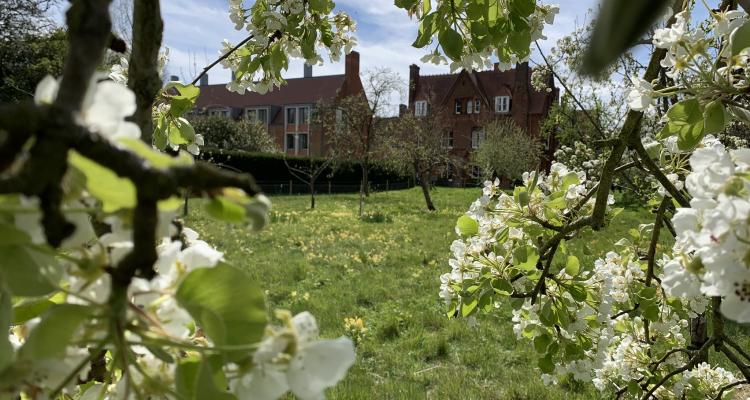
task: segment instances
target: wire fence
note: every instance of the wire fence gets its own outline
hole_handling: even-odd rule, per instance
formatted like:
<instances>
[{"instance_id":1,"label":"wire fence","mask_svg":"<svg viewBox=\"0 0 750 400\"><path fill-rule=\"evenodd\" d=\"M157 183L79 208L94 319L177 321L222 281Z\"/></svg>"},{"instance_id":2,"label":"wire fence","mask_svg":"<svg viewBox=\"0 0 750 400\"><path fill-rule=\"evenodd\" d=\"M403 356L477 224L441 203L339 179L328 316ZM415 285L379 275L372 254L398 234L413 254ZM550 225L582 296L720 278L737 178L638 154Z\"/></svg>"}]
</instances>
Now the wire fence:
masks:
<instances>
[{"instance_id":1,"label":"wire fence","mask_svg":"<svg viewBox=\"0 0 750 400\"><path fill-rule=\"evenodd\" d=\"M310 186L298 180L290 180L286 181L263 181L257 182L262 189L264 193L271 195L291 195L310 194ZM360 182L337 182L326 180L319 180L314 186L314 190L316 194L353 193L360 192ZM414 180L393 182L387 180L383 182L369 182L369 188L371 192L386 192L394 190L401 190L411 188L415 186Z\"/></svg>"}]
</instances>

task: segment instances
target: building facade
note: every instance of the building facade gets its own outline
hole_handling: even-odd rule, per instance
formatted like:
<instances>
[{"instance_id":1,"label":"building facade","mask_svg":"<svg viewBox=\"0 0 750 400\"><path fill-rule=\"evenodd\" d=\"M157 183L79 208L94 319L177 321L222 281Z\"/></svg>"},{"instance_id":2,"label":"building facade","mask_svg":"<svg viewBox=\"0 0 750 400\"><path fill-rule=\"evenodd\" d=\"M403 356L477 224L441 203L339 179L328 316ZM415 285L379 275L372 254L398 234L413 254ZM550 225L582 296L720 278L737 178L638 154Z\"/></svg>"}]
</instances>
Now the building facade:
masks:
<instances>
[{"instance_id":1,"label":"building facade","mask_svg":"<svg viewBox=\"0 0 750 400\"><path fill-rule=\"evenodd\" d=\"M417 116L424 116L431 112L443 112L447 127L443 135L443 145L449 149L456 158L470 161L472 151L477 149L484 139L483 127L493 119L510 118L531 137L540 141L545 147L545 159L540 167L548 168L550 159L556 148L554 138L542 139L540 133L540 126L559 96L559 90L554 87L554 80L550 77L547 83L551 91L538 92L531 85L531 73L528 63L523 63L510 70L500 71L496 63L494 70L469 72L465 70L455 74L433 75L421 75L418 65L411 65L409 73L409 104L401 111L413 113Z\"/></svg>"},{"instance_id":2,"label":"building facade","mask_svg":"<svg viewBox=\"0 0 750 400\"><path fill-rule=\"evenodd\" d=\"M313 76L312 67L305 64L304 77L288 79L286 84L265 94L250 92L240 94L228 91L225 84L209 85L206 79L201 84L201 91L196 103L197 114L223 116L237 120L246 119L258 121L266 125L268 131L276 143L278 148L290 155L319 156L327 152L325 133L319 125L312 123L312 112L319 101L330 101L353 95L365 95L360 76L360 54L353 51L345 57L345 73L341 75Z\"/></svg>"}]
</instances>

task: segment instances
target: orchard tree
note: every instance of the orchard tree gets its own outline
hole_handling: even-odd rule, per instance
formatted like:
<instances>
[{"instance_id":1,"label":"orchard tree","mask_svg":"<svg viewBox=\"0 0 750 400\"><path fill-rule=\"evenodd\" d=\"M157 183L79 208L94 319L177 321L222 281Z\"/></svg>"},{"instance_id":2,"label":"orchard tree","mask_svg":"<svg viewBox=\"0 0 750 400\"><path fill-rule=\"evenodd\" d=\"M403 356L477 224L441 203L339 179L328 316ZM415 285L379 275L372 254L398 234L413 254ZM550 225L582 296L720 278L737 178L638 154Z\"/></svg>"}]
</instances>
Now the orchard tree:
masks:
<instances>
[{"instance_id":1,"label":"orchard tree","mask_svg":"<svg viewBox=\"0 0 750 400\"><path fill-rule=\"evenodd\" d=\"M513 306L514 331L521 340L528 340L538 354L538 366L546 382L576 380L592 383L604 396L647 400L654 398L722 398L750 380L749 353L725 329L725 319L750 323L747 217L750 210L749 149L728 150L715 136L732 120L749 123L746 70L750 59L750 23L746 12L737 10L735 1L707 2L606 0L602 5L585 52L575 67L584 74L597 77L631 47L647 44L650 57L640 77L633 78L625 103L629 108L610 136L605 136L606 155L595 180L560 163L553 164L548 174L530 172L522 174L523 184L507 194L491 181L486 183L483 194L457 222L456 231L462 236L452 244L451 272L442 275L440 296L448 303L450 315L472 316L480 311L492 312L497 301L509 301ZM653 223L638 226L590 265L568 250L582 232L602 229L622 211L615 208L611 188L617 173L636 167L652 175L656 189L640 201L653 207ZM446 53L481 54L481 39L469 34L456 43L446 38L439 41ZM663 113L656 136L645 136L644 120ZM473 25L464 26L460 8L448 28L475 33ZM659 238L665 230L675 237L675 246L664 247ZM695 21L698 7L710 7L707 21ZM423 30L429 30L429 14L422 12ZM710 317L709 325L702 321L702 314ZM416 3L409 11L419 14Z\"/></svg>"},{"instance_id":2,"label":"orchard tree","mask_svg":"<svg viewBox=\"0 0 750 400\"><path fill-rule=\"evenodd\" d=\"M494 120L484 127L485 138L476 151L472 156L472 161L479 166L484 179L503 178L514 180L526 171L539 169L542 155L542 144L522 129L511 119Z\"/></svg>"},{"instance_id":3,"label":"orchard tree","mask_svg":"<svg viewBox=\"0 0 750 400\"><path fill-rule=\"evenodd\" d=\"M447 115L439 105L429 102L427 115L421 116L416 116L411 112L407 112L400 116L389 120L385 127L385 158L389 164L399 171L413 176L419 179L427 209L432 212L436 210L430 195L430 182L432 175L440 169L454 165L456 161L450 153L450 148L445 142L445 138L450 128L447 119Z\"/></svg>"},{"instance_id":4,"label":"orchard tree","mask_svg":"<svg viewBox=\"0 0 750 400\"><path fill-rule=\"evenodd\" d=\"M74 0L67 12L68 53L60 80L48 75L35 87L33 101L0 105L0 248L0 322L10 335L0 337L0 398L55 398L155 398L226 399L277 398L289 391L302 398L316 398L342 378L355 359L350 339L319 340L316 319L307 311L293 316L283 309L275 313L279 324L269 322L261 288L244 272L228 264L219 251L198 238L198 234L174 219L181 195L188 191L206 196L206 212L216 219L259 230L267 223L270 204L249 175L233 174L196 161L183 149L194 151L200 142L184 114L193 107L200 88L177 82L163 87L159 78L165 60L160 53L162 26L159 1L135 0L133 14L133 47L126 68L113 69L108 80L97 72L107 47L122 50L112 39L108 0ZM273 64L258 63L270 76L278 77L288 56L266 40L262 46L253 47L252 37L272 37L292 52L302 46L309 57L318 57L318 50L338 58L348 40L352 22L344 15L331 16L332 3L255 5L247 9L233 1L233 19L252 30L243 57L267 57L267 51L276 51ZM320 46L300 36L311 31L328 34ZM283 31L273 22L284 15ZM158 151L170 149L174 156Z\"/></svg>"},{"instance_id":5,"label":"orchard tree","mask_svg":"<svg viewBox=\"0 0 750 400\"><path fill-rule=\"evenodd\" d=\"M393 95L399 94L402 89L402 83L399 75L386 68L381 68L364 72L363 83L366 96L362 95L354 95L328 101L323 101L318 104L315 114L316 122L322 125L325 132L330 154L335 160L354 163L359 166L362 172L360 187L359 215L362 216L365 196L369 196L369 180L368 176L371 165L378 153L382 152L386 121L383 117L389 113L392 105L390 101Z\"/></svg>"},{"instance_id":6,"label":"orchard tree","mask_svg":"<svg viewBox=\"0 0 750 400\"><path fill-rule=\"evenodd\" d=\"M306 163L290 164L285 156L284 162L290 174L307 185L310 192L310 209L314 211L316 202L315 195L315 185L321 174L330 168L334 164L334 159L330 157L326 157L321 159L317 159L312 157L307 157Z\"/></svg>"}]
</instances>

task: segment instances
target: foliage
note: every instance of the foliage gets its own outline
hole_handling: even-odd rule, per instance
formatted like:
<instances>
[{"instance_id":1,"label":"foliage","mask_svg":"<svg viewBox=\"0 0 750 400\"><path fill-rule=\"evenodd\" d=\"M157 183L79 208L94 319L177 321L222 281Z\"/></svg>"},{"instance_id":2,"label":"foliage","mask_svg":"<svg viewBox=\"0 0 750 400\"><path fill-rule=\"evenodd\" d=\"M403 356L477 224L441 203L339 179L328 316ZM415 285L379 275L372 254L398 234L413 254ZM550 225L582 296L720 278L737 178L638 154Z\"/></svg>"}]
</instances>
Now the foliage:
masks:
<instances>
[{"instance_id":1,"label":"foliage","mask_svg":"<svg viewBox=\"0 0 750 400\"><path fill-rule=\"evenodd\" d=\"M273 153L278 151L276 144L262 123L247 120L235 121L226 117L216 116L201 116L190 119L190 123L198 134L203 135L204 145L221 149L263 153Z\"/></svg>"},{"instance_id":2,"label":"foliage","mask_svg":"<svg viewBox=\"0 0 750 400\"><path fill-rule=\"evenodd\" d=\"M416 116L410 112L390 119L385 126L385 144L386 162L398 171L418 177L422 186L428 209L434 212L435 208L432 203L429 192L429 185L432 174L440 168L445 168L456 163L450 152L450 148L444 144L444 137L450 126L446 118L446 113L436 104L432 103L426 108L431 111L426 116Z\"/></svg>"},{"instance_id":3,"label":"foliage","mask_svg":"<svg viewBox=\"0 0 750 400\"><path fill-rule=\"evenodd\" d=\"M501 120L493 121L484 126L485 139L473 155L473 162L480 166L483 176L487 179L498 177L513 179L528 170L538 169L541 160L542 146L537 140L531 137L511 120Z\"/></svg>"},{"instance_id":4,"label":"foliage","mask_svg":"<svg viewBox=\"0 0 750 400\"><path fill-rule=\"evenodd\" d=\"M527 60L531 54L530 46L533 41L544 37L542 31L545 24L552 24L558 11L558 7L539 4L533 0L513 0L506 3L496 2L459 2L424 0L396 0L394 5L407 11L410 16L416 16L419 21L419 31L413 46L419 48L435 45L434 50L422 60L437 63L450 64L451 72L465 67L469 70L490 67L489 60L493 56L499 59L503 69L510 69L515 63Z\"/></svg>"},{"instance_id":5,"label":"foliage","mask_svg":"<svg viewBox=\"0 0 750 400\"><path fill-rule=\"evenodd\" d=\"M243 172L252 172L259 182L287 181L296 179L288 170L285 165L285 159L292 167L305 168L312 162L317 167L327 162L326 158L298 156L288 156L278 153L252 153L241 151L204 148L199 158L225 167ZM334 184L348 184L360 182L362 171L357 163L345 162L338 162L334 165L332 164L319 175ZM393 170L382 161L371 163L368 175L371 181L381 183L387 181L398 182L406 180L410 177Z\"/></svg>"},{"instance_id":6,"label":"foliage","mask_svg":"<svg viewBox=\"0 0 750 400\"><path fill-rule=\"evenodd\" d=\"M47 75L57 76L61 74L67 50L67 36L65 30L57 29L46 33L41 33L37 31L29 31L27 35L19 36L14 35L10 38L0 40L0 57L3 61L0 65L0 102L16 102L32 99L36 84ZM0 31L7 32L7 30L0 28Z\"/></svg>"}]
</instances>

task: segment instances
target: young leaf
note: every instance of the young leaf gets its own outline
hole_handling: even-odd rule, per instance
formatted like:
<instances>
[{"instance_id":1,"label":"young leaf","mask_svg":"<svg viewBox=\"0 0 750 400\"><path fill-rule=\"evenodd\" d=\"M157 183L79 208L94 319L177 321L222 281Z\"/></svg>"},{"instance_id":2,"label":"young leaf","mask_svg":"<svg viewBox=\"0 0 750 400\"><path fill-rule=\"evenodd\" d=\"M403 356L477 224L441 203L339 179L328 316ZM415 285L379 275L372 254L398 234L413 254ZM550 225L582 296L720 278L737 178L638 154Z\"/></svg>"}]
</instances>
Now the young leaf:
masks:
<instances>
[{"instance_id":1,"label":"young leaf","mask_svg":"<svg viewBox=\"0 0 750 400\"><path fill-rule=\"evenodd\" d=\"M52 293L58 289L56 284L62 275L62 270L56 258L51 255L36 250L31 247L18 245L4 246L0 243L0 278L14 296L35 297L42 296Z\"/></svg>"},{"instance_id":2,"label":"young leaf","mask_svg":"<svg viewBox=\"0 0 750 400\"><path fill-rule=\"evenodd\" d=\"M262 292L255 282L245 272L231 266L222 263L214 268L199 269L189 273L180 286L176 294L176 298L180 305L187 310L210 339L220 346L226 345L233 346L249 345L259 342L263 335L267 320ZM231 361L239 361L251 354L249 350L227 353Z\"/></svg>"},{"instance_id":3,"label":"young leaf","mask_svg":"<svg viewBox=\"0 0 750 400\"><path fill-rule=\"evenodd\" d=\"M733 32L730 39L732 56L736 56L743 50L750 47L750 21L743 23L743 25Z\"/></svg>"},{"instance_id":4,"label":"young leaf","mask_svg":"<svg viewBox=\"0 0 750 400\"><path fill-rule=\"evenodd\" d=\"M205 206L206 212L213 218L221 221L233 223L239 223L244 222L246 215L245 207L230 200L223 196L217 196L208 201Z\"/></svg>"},{"instance_id":5,"label":"young leaf","mask_svg":"<svg viewBox=\"0 0 750 400\"><path fill-rule=\"evenodd\" d=\"M567 258L567 264L566 262L565 272L569 275L573 277L577 276L580 271L580 263L577 257L573 255L569 255Z\"/></svg>"},{"instance_id":6,"label":"young leaf","mask_svg":"<svg viewBox=\"0 0 750 400\"><path fill-rule=\"evenodd\" d=\"M704 112L704 129L706 134L714 134L722 132L724 129L726 121L726 115L724 106L720 100L715 100L706 105Z\"/></svg>"},{"instance_id":7,"label":"young leaf","mask_svg":"<svg viewBox=\"0 0 750 400\"><path fill-rule=\"evenodd\" d=\"M441 45L446 55L451 59L458 62L462 57L464 44L462 36L452 28L448 27L440 32L438 38Z\"/></svg>"},{"instance_id":8,"label":"young leaf","mask_svg":"<svg viewBox=\"0 0 750 400\"><path fill-rule=\"evenodd\" d=\"M585 55L582 72L589 75L597 75L626 51L651 28L658 18L662 16L665 8L671 2L667 0L605 0L601 6L594 31L591 35L591 41Z\"/></svg>"},{"instance_id":9,"label":"young leaf","mask_svg":"<svg viewBox=\"0 0 750 400\"><path fill-rule=\"evenodd\" d=\"M552 341L552 339L547 333L543 333L535 337L533 341L533 344L536 351L541 354L546 354L549 345Z\"/></svg>"},{"instance_id":10,"label":"young leaf","mask_svg":"<svg viewBox=\"0 0 750 400\"><path fill-rule=\"evenodd\" d=\"M461 236L465 237L469 237L474 236L478 234L478 222L474 219L466 215L464 215L458 218L456 228Z\"/></svg>"},{"instance_id":11,"label":"young leaf","mask_svg":"<svg viewBox=\"0 0 750 400\"><path fill-rule=\"evenodd\" d=\"M26 342L19 351L19 358L22 359L38 361L46 359L63 357L66 349L80 325L89 318L91 311L89 307L71 304L60 304L52 307L44 314L40 322L31 332Z\"/></svg>"}]
</instances>

